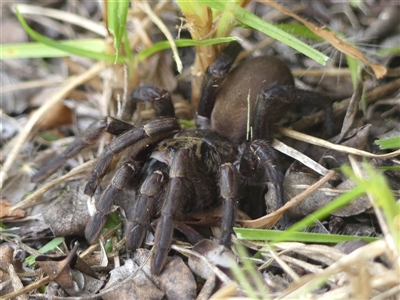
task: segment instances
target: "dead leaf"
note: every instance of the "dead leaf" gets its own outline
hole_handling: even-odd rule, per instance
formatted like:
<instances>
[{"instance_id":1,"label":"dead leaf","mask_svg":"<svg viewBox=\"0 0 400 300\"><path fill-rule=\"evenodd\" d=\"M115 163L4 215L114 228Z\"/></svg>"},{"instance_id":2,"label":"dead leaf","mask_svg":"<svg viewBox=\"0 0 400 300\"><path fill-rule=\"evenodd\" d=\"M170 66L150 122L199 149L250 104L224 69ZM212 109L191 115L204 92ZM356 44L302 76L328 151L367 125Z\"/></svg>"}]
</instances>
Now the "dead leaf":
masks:
<instances>
[{"instance_id":1,"label":"dead leaf","mask_svg":"<svg viewBox=\"0 0 400 300\"><path fill-rule=\"evenodd\" d=\"M63 104L64 103L59 102L53 106L50 113L46 114L40 124L39 129L42 130L47 130L57 128L60 126L70 124L72 123L72 118L73 114L72 110Z\"/></svg>"},{"instance_id":2,"label":"dead leaf","mask_svg":"<svg viewBox=\"0 0 400 300\"><path fill-rule=\"evenodd\" d=\"M164 268L159 276L151 275L150 266L150 259L148 259L150 252L144 249L138 249L135 253L134 260L140 265L147 260L143 267L143 270L152 281L156 284L159 289L163 291L168 299L174 300L195 299L196 297L196 283L192 273L180 257L176 256L169 258Z\"/></svg>"},{"instance_id":3,"label":"dead leaf","mask_svg":"<svg viewBox=\"0 0 400 300\"><path fill-rule=\"evenodd\" d=\"M11 204L10 202L4 199L0 199L0 219L6 219L8 220L21 218L25 217L25 211L18 209L11 212L10 213Z\"/></svg>"},{"instance_id":4,"label":"dead leaf","mask_svg":"<svg viewBox=\"0 0 400 300\"><path fill-rule=\"evenodd\" d=\"M75 246L68 255L41 255L36 257L36 262L50 278L50 280L54 281L59 285L70 295L83 295L96 293L104 283L100 280L96 279L96 275L92 269L82 260L79 257L76 253L78 246L76 242Z\"/></svg>"},{"instance_id":5,"label":"dead leaf","mask_svg":"<svg viewBox=\"0 0 400 300\"><path fill-rule=\"evenodd\" d=\"M84 235L85 227L90 217L87 205L87 197L83 192L84 185L82 181L75 181L70 183L68 191L66 191L59 197L48 205L47 209L42 212L43 217L46 223L48 224L55 236L61 236L63 237L73 235Z\"/></svg>"},{"instance_id":6,"label":"dead leaf","mask_svg":"<svg viewBox=\"0 0 400 300\"><path fill-rule=\"evenodd\" d=\"M0 245L0 269L6 270L6 265L13 265L14 268L16 272L20 273L24 271L22 267L22 263L21 260L16 259L14 256L15 251L14 248L9 245L5 243Z\"/></svg>"},{"instance_id":7,"label":"dead leaf","mask_svg":"<svg viewBox=\"0 0 400 300\"><path fill-rule=\"evenodd\" d=\"M216 243L207 239L205 239L193 246L192 250L202 255L209 261L211 265L228 269L236 262L236 258L232 251L223 246ZM192 255L189 258L188 264L190 268L194 273L203 278L206 279L214 273L212 269L207 266L198 256Z\"/></svg>"},{"instance_id":8,"label":"dead leaf","mask_svg":"<svg viewBox=\"0 0 400 300\"><path fill-rule=\"evenodd\" d=\"M329 194L321 190L317 190L302 201L298 204L288 209L287 214L290 219L301 218L310 214L331 202L336 196L336 194ZM296 196L302 192L304 188L295 187L298 185L306 185L310 186L314 184L318 181L315 177L309 174L300 172L295 172L297 173L292 173L285 177L284 182L284 188L285 192L289 197L290 199ZM322 187L332 189L333 187L329 183L325 183Z\"/></svg>"},{"instance_id":9,"label":"dead leaf","mask_svg":"<svg viewBox=\"0 0 400 300\"><path fill-rule=\"evenodd\" d=\"M130 299L134 300L149 299L161 299L164 297L164 293L149 279L143 271L139 270L139 266L131 259L126 261L124 265L114 269L110 273L110 279L102 291L103 296L101 297L105 300L120 299Z\"/></svg>"}]
</instances>

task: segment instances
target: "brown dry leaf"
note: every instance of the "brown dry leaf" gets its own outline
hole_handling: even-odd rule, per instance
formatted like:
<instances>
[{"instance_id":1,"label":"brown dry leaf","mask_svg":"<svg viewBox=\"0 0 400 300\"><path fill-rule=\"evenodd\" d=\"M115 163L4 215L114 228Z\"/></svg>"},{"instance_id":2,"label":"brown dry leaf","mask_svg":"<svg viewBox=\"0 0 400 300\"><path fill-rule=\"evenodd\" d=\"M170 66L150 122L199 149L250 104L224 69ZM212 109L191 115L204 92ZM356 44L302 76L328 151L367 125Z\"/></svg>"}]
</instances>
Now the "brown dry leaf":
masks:
<instances>
[{"instance_id":1,"label":"brown dry leaf","mask_svg":"<svg viewBox=\"0 0 400 300\"><path fill-rule=\"evenodd\" d=\"M96 275L92 269L82 260L76 254L78 246L76 242L74 249L67 255L41 255L36 257L36 262L50 278L50 280L54 281L59 285L70 295L80 295L97 293L103 284L101 280L96 279Z\"/></svg>"},{"instance_id":2,"label":"brown dry leaf","mask_svg":"<svg viewBox=\"0 0 400 300\"><path fill-rule=\"evenodd\" d=\"M11 212L10 211L11 207L11 203L8 201L4 199L0 199L0 219L5 219L9 220L12 219L16 219L25 217L25 211L18 209Z\"/></svg>"},{"instance_id":3,"label":"brown dry leaf","mask_svg":"<svg viewBox=\"0 0 400 300\"><path fill-rule=\"evenodd\" d=\"M196 283L192 273L180 257L174 256L168 260L163 270L159 276L151 274L149 260L150 251L143 249L138 249L134 255L134 260L141 266L144 262L143 270L146 274L157 286L161 290L165 293L167 299L181 300L196 299Z\"/></svg>"},{"instance_id":4,"label":"brown dry leaf","mask_svg":"<svg viewBox=\"0 0 400 300\"><path fill-rule=\"evenodd\" d=\"M327 31L323 28L318 27L309 22L295 14L290 11L284 7L272 0L257 0L260 2L268 5L295 19L300 22L306 26L314 33L320 37L327 41L333 46L340 51L346 54L359 60L371 68L374 72L376 78L379 79L385 76L388 70L382 65L370 62L358 49L342 40L337 37L333 32Z\"/></svg>"},{"instance_id":5,"label":"brown dry leaf","mask_svg":"<svg viewBox=\"0 0 400 300\"><path fill-rule=\"evenodd\" d=\"M205 239L193 246L192 250L198 253L206 258L210 263L209 265L205 264L199 257L194 255L190 255L189 258L188 264L191 270L201 277L205 279L209 278L214 273L210 266L211 265L216 266L222 267L228 269L236 262L236 258L232 251L223 246L216 243L207 239Z\"/></svg>"},{"instance_id":6,"label":"brown dry leaf","mask_svg":"<svg viewBox=\"0 0 400 300\"><path fill-rule=\"evenodd\" d=\"M131 300L139 299L163 299L164 294L146 275L143 271L138 270L139 266L132 260L127 260L124 265L116 268L110 272L110 279L105 287L102 291L102 297L104 300L121 299L133 299Z\"/></svg>"},{"instance_id":7,"label":"brown dry leaf","mask_svg":"<svg viewBox=\"0 0 400 300\"><path fill-rule=\"evenodd\" d=\"M306 198L302 202L288 210L287 213L288 218L291 219L302 218L316 211L329 203L334 199L336 195L331 193L329 194L320 190L318 190ZM310 186L318 181L316 177L310 174L299 172L294 172L285 177L284 182L284 188L285 192L289 197L290 199L296 196L301 193L304 189L297 186L300 185L306 185ZM323 188L333 189L329 183L324 183Z\"/></svg>"},{"instance_id":8,"label":"brown dry leaf","mask_svg":"<svg viewBox=\"0 0 400 300\"><path fill-rule=\"evenodd\" d=\"M14 268L16 272L21 273L23 272L22 264L21 260L15 259L14 256L14 248L9 245L4 243L0 245L0 269L4 269L6 272L6 266L9 265L13 265ZM0 277L0 283L1 281L1 275Z\"/></svg>"},{"instance_id":9,"label":"brown dry leaf","mask_svg":"<svg viewBox=\"0 0 400 300\"><path fill-rule=\"evenodd\" d=\"M83 193L84 183L80 180L69 183L69 189L63 192L63 194L54 201L52 201L42 213L44 219L46 223L51 229L55 236L83 235L87 223L90 217L87 204L87 196ZM56 190L58 194L61 191Z\"/></svg>"},{"instance_id":10,"label":"brown dry leaf","mask_svg":"<svg viewBox=\"0 0 400 300\"><path fill-rule=\"evenodd\" d=\"M63 104L64 103L59 102L54 105L51 111L47 114L45 116L41 121L40 123L39 130L45 130L57 128L60 126L70 124L72 123L72 118L73 114L72 110Z\"/></svg>"}]
</instances>

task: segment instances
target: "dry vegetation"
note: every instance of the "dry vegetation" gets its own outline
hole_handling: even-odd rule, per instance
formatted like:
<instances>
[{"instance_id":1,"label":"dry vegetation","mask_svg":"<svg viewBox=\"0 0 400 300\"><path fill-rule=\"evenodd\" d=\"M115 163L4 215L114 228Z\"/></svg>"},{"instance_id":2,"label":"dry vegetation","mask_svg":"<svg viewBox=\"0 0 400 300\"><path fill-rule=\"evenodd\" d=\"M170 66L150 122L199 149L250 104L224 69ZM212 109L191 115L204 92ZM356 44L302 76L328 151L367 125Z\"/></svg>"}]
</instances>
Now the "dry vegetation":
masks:
<instances>
[{"instance_id":1,"label":"dry vegetation","mask_svg":"<svg viewBox=\"0 0 400 300\"><path fill-rule=\"evenodd\" d=\"M323 242L298 241L294 233L274 244L266 240L242 239L239 230L232 249L226 249L206 239L192 246L183 235L177 235L171 248L171 259L159 277L150 274L148 260L152 247L152 234L148 234L145 247L133 253L126 253L123 229L117 212L109 221L100 243L89 245L82 236L89 214L83 188L99 154L113 137L107 136L72 159L43 182L31 183L31 176L56 153L60 152L93 121L105 115L118 116L129 92L139 84L151 83L172 92L177 116L188 123L192 120L203 74L221 50L222 45L187 47L158 52L140 62L131 59L126 65L107 63L82 57L5 59L0 61L1 83L1 152L0 247L0 299L229 299L400 299L400 216L398 200L400 196L400 144L389 150L379 150L374 140L400 136L400 54L379 52L400 45L400 7L396 1L358 1L356 6L335 1L281 1L291 14L269 1L242 3L249 10L271 23L304 24L323 39L306 41L331 57L324 68L309 58L255 30L236 25L234 18L213 16L204 6L203 17L181 13L175 2L137 2L128 12L127 35L133 56L163 40L178 37L201 39L231 35L239 38L244 50L239 59L249 56L278 55L291 67L298 87L323 93L334 100L332 135L326 133L326 111L304 106L305 110L289 114L277 126L274 147L285 154L281 164L286 168L285 192L289 201L284 207L259 219L238 221L238 228L272 228L284 211L289 215L293 224L331 203L337 197L348 194L356 200L318 220L306 230L316 234L376 237L374 241ZM35 7L20 6L24 16L36 31L55 40L101 38L106 41L105 52L114 53L112 38L102 25L106 14L95 1L55 1ZM29 40L8 3L1 2L1 44L21 43ZM152 105L140 105L132 123L137 124L154 116ZM351 61L347 61L343 53L350 54L363 63L363 70L351 78ZM324 25L351 40L346 44L326 31L320 31ZM56 245L43 255L37 251L50 241ZM344 164L352 165L345 177L338 169ZM234 28L217 27L222 19ZM67 12L82 18L76 21ZM104 189L112 175L104 179ZM25 259L32 254L37 261ZM218 229L212 228L214 235L218 236ZM373 171L364 166L366 160ZM127 55L125 48L119 55Z\"/></svg>"}]
</instances>

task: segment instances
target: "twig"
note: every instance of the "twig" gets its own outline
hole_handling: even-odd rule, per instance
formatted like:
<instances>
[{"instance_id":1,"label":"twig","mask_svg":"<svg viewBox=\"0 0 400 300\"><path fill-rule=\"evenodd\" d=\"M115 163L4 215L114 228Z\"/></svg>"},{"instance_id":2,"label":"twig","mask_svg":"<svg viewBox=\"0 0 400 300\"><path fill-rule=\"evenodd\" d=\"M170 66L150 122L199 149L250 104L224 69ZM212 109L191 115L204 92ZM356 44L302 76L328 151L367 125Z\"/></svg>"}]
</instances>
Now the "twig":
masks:
<instances>
[{"instance_id":1,"label":"twig","mask_svg":"<svg viewBox=\"0 0 400 300\"><path fill-rule=\"evenodd\" d=\"M24 208L29 204L35 201L51 188L59 183L72 178L80 174L85 171L96 163L97 159L93 159L71 170L71 171L64 175L48 183L47 183L38 190L31 194L26 198L11 208L10 212L11 212L19 208L24 207Z\"/></svg>"},{"instance_id":2,"label":"twig","mask_svg":"<svg viewBox=\"0 0 400 300\"><path fill-rule=\"evenodd\" d=\"M400 155L400 149L393 152L379 155L368 152L354 148L342 145L335 144L330 142L310 135L304 134L294 130L281 127L279 127L279 131L286 136L308 143L318 146L337 151L349 154L352 154L365 157L374 158L384 159L396 157L396 156Z\"/></svg>"}]
</instances>

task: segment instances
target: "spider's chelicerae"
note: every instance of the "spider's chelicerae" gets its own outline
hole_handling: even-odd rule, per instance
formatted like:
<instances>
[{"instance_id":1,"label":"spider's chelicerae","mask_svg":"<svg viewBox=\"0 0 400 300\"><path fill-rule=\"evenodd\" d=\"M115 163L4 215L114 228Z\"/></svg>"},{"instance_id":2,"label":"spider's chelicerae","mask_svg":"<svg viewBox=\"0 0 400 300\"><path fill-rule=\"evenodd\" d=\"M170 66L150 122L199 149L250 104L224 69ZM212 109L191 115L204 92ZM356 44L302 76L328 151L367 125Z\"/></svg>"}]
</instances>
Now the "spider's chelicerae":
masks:
<instances>
[{"instance_id":1,"label":"spider's chelicerae","mask_svg":"<svg viewBox=\"0 0 400 300\"><path fill-rule=\"evenodd\" d=\"M271 146L273 124L281 117L296 97L293 77L287 65L276 58L265 56L246 60L230 70L241 48L238 43L231 43L208 69L205 75L196 116L196 129L181 130L168 92L149 86L142 86L134 90L129 99L133 105L123 115L131 114L137 101L150 101L154 103L156 118L137 128L126 122L110 117L106 117L94 123L62 153L54 158L34 176L33 180L38 181L48 175L85 147L95 142L104 131L117 136L106 148L99 158L85 189L86 194L93 196L97 186L107 172L114 157L125 150L124 164L116 173L111 182L96 202L97 211L87 225L85 235L90 244L95 242L113 205L122 205L128 219L126 231L128 249L134 250L142 245L151 219L158 218L154 242L155 249L151 262L152 273L158 274L163 270L173 235L174 221L185 221L195 214L221 208L221 244L229 246L239 198L239 187L256 179L262 184L269 180L274 188L278 207L284 205L283 176L277 165L274 150ZM129 205L123 205L119 200L126 189L136 189L136 196ZM248 114L253 134L248 138L247 131ZM286 221L283 217L280 225L285 225ZM258 201L264 201L263 194Z\"/></svg>"}]
</instances>

